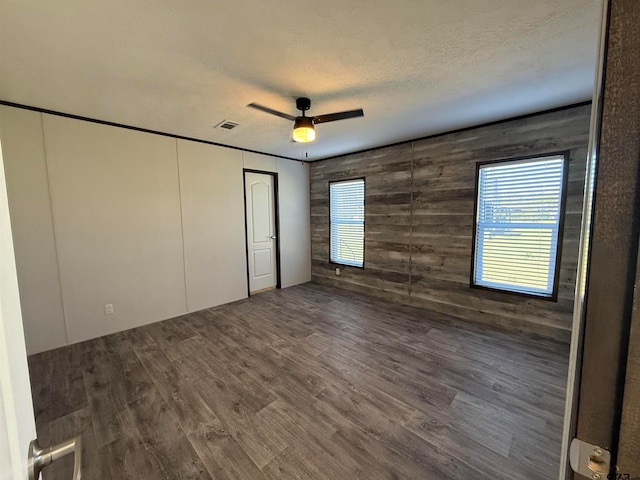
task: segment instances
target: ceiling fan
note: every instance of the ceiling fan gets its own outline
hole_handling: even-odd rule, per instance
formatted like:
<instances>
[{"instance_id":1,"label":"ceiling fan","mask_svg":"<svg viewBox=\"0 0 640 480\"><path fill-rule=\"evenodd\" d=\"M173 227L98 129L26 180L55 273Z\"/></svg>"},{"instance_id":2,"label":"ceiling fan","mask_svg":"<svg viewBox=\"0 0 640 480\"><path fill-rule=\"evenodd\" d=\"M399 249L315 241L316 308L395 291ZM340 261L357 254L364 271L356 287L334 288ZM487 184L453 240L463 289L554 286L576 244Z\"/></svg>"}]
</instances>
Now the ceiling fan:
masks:
<instances>
[{"instance_id":1,"label":"ceiling fan","mask_svg":"<svg viewBox=\"0 0 640 480\"><path fill-rule=\"evenodd\" d=\"M325 123L335 121L358 117L362 117L364 113L362 109L353 110L328 114L309 117L305 116L305 112L310 109L311 103L310 99L305 97L296 98L296 108L302 112L302 115L297 117L271 109L253 102L247 106L294 122L292 138L297 142L311 142L315 140L315 124Z\"/></svg>"}]
</instances>

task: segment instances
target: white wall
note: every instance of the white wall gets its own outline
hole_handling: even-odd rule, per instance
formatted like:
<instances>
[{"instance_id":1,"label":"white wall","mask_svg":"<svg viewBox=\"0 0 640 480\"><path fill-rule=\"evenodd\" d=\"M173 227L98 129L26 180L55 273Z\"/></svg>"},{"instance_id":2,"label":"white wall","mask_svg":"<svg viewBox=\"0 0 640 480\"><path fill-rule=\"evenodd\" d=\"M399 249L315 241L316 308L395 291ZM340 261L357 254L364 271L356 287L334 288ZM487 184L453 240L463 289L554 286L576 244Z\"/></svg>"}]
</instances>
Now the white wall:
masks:
<instances>
[{"instance_id":1,"label":"white wall","mask_svg":"<svg viewBox=\"0 0 640 480\"><path fill-rule=\"evenodd\" d=\"M310 281L309 166L297 162L220 147L8 107L0 107L0 122L9 188L9 197L28 352L35 353L247 297L243 182L242 167L278 172L280 188L281 258L282 287ZM104 304L114 305L114 315L104 316Z\"/></svg>"},{"instance_id":2,"label":"white wall","mask_svg":"<svg viewBox=\"0 0 640 480\"><path fill-rule=\"evenodd\" d=\"M0 106L0 135L5 163L5 169L19 285L27 348L28 352L38 352L67 344L67 334L64 315L51 207L48 176L45 155L41 113Z\"/></svg>"},{"instance_id":3,"label":"white wall","mask_svg":"<svg viewBox=\"0 0 640 480\"><path fill-rule=\"evenodd\" d=\"M186 311L178 172L175 139L50 115L43 115L44 133L64 308L69 340L72 343L179 315ZM113 304L114 315L104 316L104 304Z\"/></svg>"},{"instance_id":4,"label":"white wall","mask_svg":"<svg viewBox=\"0 0 640 480\"><path fill-rule=\"evenodd\" d=\"M182 140L178 140L178 151L183 225L187 299L187 311L191 312L247 297L246 252L244 230L244 198L242 186L242 151Z\"/></svg>"},{"instance_id":5,"label":"white wall","mask_svg":"<svg viewBox=\"0 0 640 480\"><path fill-rule=\"evenodd\" d=\"M252 152L246 152L241 152L242 156L243 167L246 169L250 169L263 171L270 172L277 172L277 166L278 158L264 155L257 154Z\"/></svg>"},{"instance_id":6,"label":"white wall","mask_svg":"<svg viewBox=\"0 0 640 480\"><path fill-rule=\"evenodd\" d=\"M278 159L277 169L279 180L279 197L281 268L282 288L309 281L311 277L310 208L309 180L309 165L282 159Z\"/></svg>"}]
</instances>

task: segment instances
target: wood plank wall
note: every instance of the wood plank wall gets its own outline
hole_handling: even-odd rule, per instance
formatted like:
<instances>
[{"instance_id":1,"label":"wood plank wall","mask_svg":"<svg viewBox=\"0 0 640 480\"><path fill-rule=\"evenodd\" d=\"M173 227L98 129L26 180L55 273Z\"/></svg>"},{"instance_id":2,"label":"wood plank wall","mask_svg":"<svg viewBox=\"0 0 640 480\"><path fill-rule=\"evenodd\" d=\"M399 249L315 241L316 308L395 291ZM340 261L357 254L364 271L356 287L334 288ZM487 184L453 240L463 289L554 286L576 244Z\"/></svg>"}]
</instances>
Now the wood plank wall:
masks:
<instances>
[{"instance_id":1,"label":"wood plank wall","mask_svg":"<svg viewBox=\"0 0 640 480\"><path fill-rule=\"evenodd\" d=\"M311 179L312 277L313 281L451 315L470 321L531 335L569 341L580 228L584 177L589 133L590 104L560 110L312 163ZM569 150L570 154L569 182L562 251L559 295L557 302L469 288L474 207L476 163ZM329 213L328 182L365 176L365 269L341 267L341 276L335 276L335 265L329 263Z\"/></svg>"}]
</instances>

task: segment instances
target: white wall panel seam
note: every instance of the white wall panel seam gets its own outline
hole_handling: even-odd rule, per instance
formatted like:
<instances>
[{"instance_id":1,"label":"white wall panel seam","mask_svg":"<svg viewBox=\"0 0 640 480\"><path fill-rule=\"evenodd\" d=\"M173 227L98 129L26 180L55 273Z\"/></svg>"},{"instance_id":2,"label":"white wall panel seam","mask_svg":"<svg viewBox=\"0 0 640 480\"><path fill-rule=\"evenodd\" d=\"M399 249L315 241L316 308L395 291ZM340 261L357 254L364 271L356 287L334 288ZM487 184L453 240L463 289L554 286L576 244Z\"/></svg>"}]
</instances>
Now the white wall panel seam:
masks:
<instances>
[{"instance_id":1,"label":"white wall panel seam","mask_svg":"<svg viewBox=\"0 0 640 480\"><path fill-rule=\"evenodd\" d=\"M180 209L180 213L182 253L183 275L185 308L185 312L190 312L188 296L187 279L187 266L185 248L184 223L184 216L182 192L182 188L180 174L180 164L179 157L178 138L174 139L175 145L176 158L177 178Z\"/></svg>"},{"instance_id":2,"label":"white wall panel seam","mask_svg":"<svg viewBox=\"0 0 640 480\"><path fill-rule=\"evenodd\" d=\"M56 229L56 224L54 214L54 207L53 198L51 192L51 179L49 173L49 164L47 150L46 138L44 128L44 120L43 113L39 111L42 140L46 179L47 179L47 192L49 200L49 207L52 225L52 233L54 245L55 257L55 263L60 293L61 306L65 329L65 336L67 346L70 342L69 339L70 337L66 311L65 306L64 291L62 287L62 282L59 258L59 250Z\"/></svg>"}]
</instances>

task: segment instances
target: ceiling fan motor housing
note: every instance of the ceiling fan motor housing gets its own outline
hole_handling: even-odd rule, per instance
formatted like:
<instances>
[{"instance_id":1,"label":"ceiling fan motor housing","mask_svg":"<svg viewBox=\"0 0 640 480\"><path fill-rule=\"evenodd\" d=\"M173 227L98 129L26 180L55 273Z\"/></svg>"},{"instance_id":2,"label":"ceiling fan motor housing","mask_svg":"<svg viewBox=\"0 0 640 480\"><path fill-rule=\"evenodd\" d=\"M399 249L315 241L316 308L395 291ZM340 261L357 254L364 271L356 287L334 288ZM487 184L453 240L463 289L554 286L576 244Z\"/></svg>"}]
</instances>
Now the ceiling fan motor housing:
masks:
<instances>
[{"instance_id":1,"label":"ceiling fan motor housing","mask_svg":"<svg viewBox=\"0 0 640 480\"><path fill-rule=\"evenodd\" d=\"M297 109L302 111L304 116L304 112L310 109L311 102L309 98L303 97L301 97L296 99L296 107Z\"/></svg>"}]
</instances>

